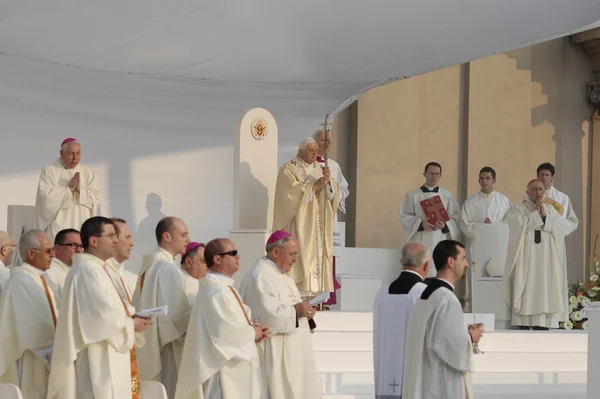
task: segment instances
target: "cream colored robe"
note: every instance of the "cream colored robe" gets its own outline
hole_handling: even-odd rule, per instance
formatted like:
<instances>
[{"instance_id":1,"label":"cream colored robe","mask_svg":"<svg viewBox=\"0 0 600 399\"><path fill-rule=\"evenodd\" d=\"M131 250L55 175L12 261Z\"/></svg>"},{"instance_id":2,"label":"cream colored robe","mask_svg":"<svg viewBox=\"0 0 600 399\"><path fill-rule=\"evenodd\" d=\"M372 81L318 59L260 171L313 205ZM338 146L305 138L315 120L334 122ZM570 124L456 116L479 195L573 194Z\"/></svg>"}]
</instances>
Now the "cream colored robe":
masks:
<instances>
[{"instance_id":1,"label":"cream colored robe","mask_svg":"<svg viewBox=\"0 0 600 399\"><path fill-rule=\"evenodd\" d=\"M0 263L0 299L2 294L2 293L6 288L6 286L10 277L10 270L1 260Z\"/></svg>"},{"instance_id":2,"label":"cream colored robe","mask_svg":"<svg viewBox=\"0 0 600 399\"><path fill-rule=\"evenodd\" d=\"M273 226L273 230L285 230L289 232L299 241L300 256L289 273L301 292L308 292L333 291L332 269L333 253L333 228L334 216L337 212L340 199L340 189L338 183L332 178L331 185L327 185L316 193L312 186L322 175L322 168L317 164L309 165L297 156L280 167L278 174L275 195ZM323 237L323 222L325 226L325 245L322 245Z\"/></svg>"},{"instance_id":3,"label":"cream colored robe","mask_svg":"<svg viewBox=\"0 0 600 399\"><path fill-rule=\"evenodd\" d=\"M52 261L51 267L45 273L48 279L48 284L53 291L58 303L60 303L60 299L61 293L64 283L66 276L70 269L66 264L55 257Z\"/></svg>"},{"instance_id":4,"label":"cream colored robe","mask_svg":"<svg viewBox=\"0 0 600 399\"><path fill-rule=\"evenodd\" d=\"M50 305L54 309L55 315L58 315L55 298L49 288L50 302L41 280L42 272L30 265L25 263L13 271L10 282L0 303L0 383L9 383L19 386L25 399L46 399L55 328Z\"/></svg>"},{"instance_id":5,"label":"cream colored robe","mask_svg":"<svg viewBox=\"0 0 600 399\"><path fill-rule=\"evenodd\" d=\"M62 229L71 228L80 229L84 221L97 214L98 206L104 193L98 189L94 173L81 163L72 169L65 168L60 158L53 163L44 167L41 173L38 186L35 208L36 212L35 227L46 231L52 242L57 233ZM80 182L79 193L72 192L68 186L70 181L78 171L80 175Z\"/></svg>"},{"instance_id":6,"label":"cream colored robe","mask_svg":"<svg viewBox=\"0 0 600 399\"><path fill-rule=\"evenodd\" d=\"M168 315L156 318L151 326L144 333L147 344L138 351L140 374L141 380L153 380L161 382L165 386L169 398L174 398L178 372L182 354L184 334L186 333L191 311L191 308L185 288L186 283L184 274L179 265L175 263L172 256L166 250L145 272L144 286L141 292L139 308L141 310L168 305Z\"/></svg>"},{"instance_id":7,"label":"cream colored robe","mask_svg":"<svg viewBox=\"0 0 600 399\"><path fill-rule=\"evenodd\" d=\"M255 266L247 273L240 287L240 292L243 302L251 308L253 317L261 324L267 325L273 336L263 342L264 355L262 359L264 373L267 378L271 398L300 399L315 399L322 398L322 383L319 377L314 355L311 335L307 318L297 319L294 305L302 301L300 294L292 279L280 271L272 261L265 257L259 260Z\"/></svg>"},{"instance_id":8,"label":"cream colored robe","mask_svg":"<svg viewBox=\"0 0 600 399\"><path fill-rule=\"evenodd\" d=\"M507 218L510 229L510 237L504 279L505 292L503 297L513 312L512 325L557 328L560 317L565 311L567 293L566 288L566 272L563 266L563 260L559 240L570 233L576 228L576 224L563 217L550 205L544 204L546 215L545 224L531 201L528 200L513 207ZM541 243L535 243L535 230L541 231Z\"/></svg>"},{"instance_id":9,"label":"cream colored robe","mask_svg":"<svg viewBox=\"0 0 600 399\"><path fill-rule=\"evenodd\" d=\"M424 193L420 187L407 193L404 201L400 207L399 216L399 220L409 242L419 241L426 245L430 252L430 259L433 259L432 254L435 247L440 241L451 239L458 239L460 232L459 222L460 214L460 208L454 196L449 191L442 188L438 188L439 192L430 192ZM419 231L420 226L425 219L425 214L420 203L423 200L428 199L435 196L439 196L451 220L445 223L448 228L449 232L445 234L442 230L426 231ZM435 267L430 267L428 277L433 277L436 273Z\"/></svg>"},{"instance_id":10,"label":"cream colored robe","mask_svg":"<svg viewBox=\"0 0 600 399\"><path fill-rule=\"evenodd\" d=\"M141 287L142 280L145 284L145 273L153 264L159 260L163 260L175 263L175 258L169 252L165 250L158 246L151 254L151 262L146 266L142 265L136 280L135 288L133 294L133 305L139 310Z\"/></svg>"},{"instance_id":11,"label":"cream colored robe","mask_svg":"<svg viewBox=\"0 0 600 399\"><path fill-rule=\"evenodd\" d=\"M132 318L127 316L119 293L105 269L107 263L90 254L83 253L74 255L74 264L65 281L59 310L61 315L59 319L55 337L55 348L49 382L48 399L118 399L131 398L131 381L130 352L134 344L134 324ZM135 313L134 307L127 307L131 315Z\"/></svg>"},{"instance_id":12,"label":"cream colored robe","mask_svg":"<svg viewBox=\"0 0 600 399\"><path fill-rule=\"evenodd\" d=\"M209 273L206 277L200 280L198 294L194 304L181 365L181 372L177 385L176 399L266 399L268 393L261 374L259 356L255 342L255 333L253 327L249 325L239 302L239 295L233 286L233 279L217 274ZM249 320L252 320L251 310L242 304ZM270 399L279 399L272 395Z\"/></svg>"}]
</instances>

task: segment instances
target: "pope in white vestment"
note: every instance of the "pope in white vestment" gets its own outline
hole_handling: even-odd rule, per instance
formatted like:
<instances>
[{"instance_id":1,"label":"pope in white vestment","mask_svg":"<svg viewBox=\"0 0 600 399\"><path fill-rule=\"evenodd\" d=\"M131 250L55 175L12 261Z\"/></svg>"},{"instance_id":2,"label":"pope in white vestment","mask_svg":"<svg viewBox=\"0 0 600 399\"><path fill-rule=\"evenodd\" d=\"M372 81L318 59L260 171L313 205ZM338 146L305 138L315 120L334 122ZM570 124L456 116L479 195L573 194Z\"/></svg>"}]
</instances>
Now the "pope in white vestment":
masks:
<instances>
[{"instance_id":1,"label":"pope in white vestment","mask_svg":"<svg viewBox=\"0 0 600 399\"><path fill-rule=\"evenodd\" d=\"M337 181L329 177L330 169L322 168L316 161L318 144L311 138L303 140L300 144L298 155L283 165L278 172L275 196L273 230L285 230L292 234L299 242L301 255L298 261L291 270L290 275L296 283L301 293L328 291L334 291L332 266L333 258L333 220L338 208L340 196L340 189Z\"/></svg>"},{"instance_id":2,"label":"pope in white vestment","mask_svg":"<svg viewBox=\"0 0 600 399\"><path fill-rule=\"evenodd\" d=\"M19 386L25 399L46 399L48 380L56 320L58 313L53 292L49 289L42 270L25 263L13 270L10 281L0 302L0 383L9 383Z\"/></svg>"},{"instance_id":3,"label":"pope in white vestment","mask_svg":"<svg viewBox=\"0 0 600 399\"><path fill-rule=\"evenodd\" d=\"M40 175L35 206L35 226L45 231L52 241L60 230L68 228L80 229L83 222L89 218L97 215L98 209L103 193L98 188L94 173L85 166L80 164L80 144L74 139L66 139L63 143L61 149L61 157L51 164L44 167Z\"/></svg>"},{"instance_id":4,"label":"pope in white vestment","mask_svg":"<svg viewBox=\"0 0 600 399\"><path fill-rule=\"evenodd\" d=\"M563 237L569 234L576 228L576 224L560 215L555 208L543 201L544 191L542 183L538 180L533 180L528 185L528 199L522 203L515 205L508 216L510 236L504 283L505 287L504 299L512 310L512 325L524 328L558 328L558 322L567 310L566 272L563 265L563 258L559 241Z\"/></svg>"},{"instance_id":5,"label":"pope in white vestment","mask_svg":"<svg viewBox=\"0 0 600 399\"><path fill-rule=\"evenodd\" d=\"M430 163L426 167L424 175L426 178L426 183L422 186L407 193L404 202L400 205L399 217L401 224L409 242L419 241L423 243L432 251L440 241L448 239L457 239L460 232L459 226L460 212L460 208L453 194L437 185L438 180L441 176L441 167L437 164ZM420 202L438 195L446 210L450 220L446 222L443 228L436 227L432 230L428 231L425 229L426 217ZM430 268L430 277L436 274L432 267Z\"/></svg>"},{"instance_id":6,"label":"pope in white vestment","mask_svg":"<svg viewBox=\"0 0 600 399\"><path fill-rule=\"evenodd\" d=\"M406 331L410 315L416 302L426 287L422 280L428 275L429 261L429 251L423 244L414 242L404 245L402 258L403 270L398 279L383 287L376 296L373 313L373 351L374 359L375 399L401 399L405 348Z\"/></svg>"},{"instance_id":7,"label":"pope in white vestment","mask_svg":"<svg viewBox=\"0 0 600 399\"><path fill-rule=\"evenodd\" d=\"M274 399L322 399L322 383L318 375L314 354L311 334L307 317L299 315L295 306L303 302L294 281L286 273L297 259L298 243L287 232L279 231L273 234L267 243L267 256L260 259L246 275L240 286L240 292L243 302L250 307L253 316L262 324L268 326L272 336L263 342L263 371L268 381L270 397ZM314 315L314 310L310 309L309 312Z\"/></svg>"}]
</instances>

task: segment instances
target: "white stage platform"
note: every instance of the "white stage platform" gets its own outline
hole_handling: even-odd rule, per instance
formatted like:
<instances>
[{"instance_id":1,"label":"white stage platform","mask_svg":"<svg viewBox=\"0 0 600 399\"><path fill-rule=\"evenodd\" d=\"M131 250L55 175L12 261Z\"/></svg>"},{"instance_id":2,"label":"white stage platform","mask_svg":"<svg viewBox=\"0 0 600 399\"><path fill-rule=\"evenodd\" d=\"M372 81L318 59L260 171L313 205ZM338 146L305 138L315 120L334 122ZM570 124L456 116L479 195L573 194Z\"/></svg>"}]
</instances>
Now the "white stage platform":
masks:
<instances>
[{"instance_id":1,"label":"white stage platform","mask_svg":"<svg viewBox=\"0 0 600 399\"><path fill-rule=\"evenodd\" d=\"M484 355L475 355L474 391L476 399L556 399L560 398L586 399L587 358L587 334L583 332L552 331L548 332L506 330L487 333L480 344ZM326 399L374 399L372 347L372 312L362 312L324 311L317 314L316 321L318 326L313 338L318 368L323 382L324 391Z\"/></svg>"}]
</instances>

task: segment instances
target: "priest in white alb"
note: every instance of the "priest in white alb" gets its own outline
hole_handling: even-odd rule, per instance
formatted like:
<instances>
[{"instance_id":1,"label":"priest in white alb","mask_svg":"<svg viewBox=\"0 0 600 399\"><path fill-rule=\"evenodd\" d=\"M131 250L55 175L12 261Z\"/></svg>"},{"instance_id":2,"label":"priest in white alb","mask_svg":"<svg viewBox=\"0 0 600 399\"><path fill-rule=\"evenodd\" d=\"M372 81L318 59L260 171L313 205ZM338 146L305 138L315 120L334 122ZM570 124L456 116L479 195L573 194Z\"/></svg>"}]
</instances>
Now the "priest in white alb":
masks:
<instances>
[{"instance_id":1,"label":"priest in white alb","mask_svg":"<svg viewBox=\"0 0 600 399\"><path fill-rule=\"evenodd\" d=\"M572 204L568 195L560 191L554 186L555 176L555 167L550 163L543 163L537 167L537 179L543 183L545 191L544 201L555 208L559 214L569 221L577 229L579 221L573 209ZM565 241L566 236L558 238L558 243L562 254L563 262L563 268L566 276L567 274L567 254ZM569 315L568 298L565 296L565 312L559 317L559 321L565 321L569 320ZM568 290L568 283L565 278L565 285L564 290Z\"/></svg>"},{"instance_id":2,"label":"priest in white alb","mask_svg":"<svg viewBox=\"0 0 600 399\"><path fill-rule=\"evenodd\" d=\"M50 269L45 273L48 279L48 284L54 293L58 304L60 301L60 297L66 276L72 265L74 255L83 251L79 230L68 228L70 229L64 229L58 232L54 240L54 256Z\"/></svg>"},{"instance_id":3,"label":"priest in white alb","mask_svg":"<svg viewBox=\"0 0 600 399\"><path fill-rule=\"evenodd\" d=\"M10 270L8 267L12 262L13 254L16 246L13 241L12 237L7 233L3 231L0 231L0 299L2 294L3 290L6 286L10 277Z\"/></svg>"},{"instance_id":4,"label":"priest in white alb","mask_svg":"<svg viewBox=\"0 0 600 399\"><path fill-rule=\"evenodd\" d=\"M266 245L266 256L258 260L256 264L245 276L240 286L241 299L252 311L252 315L259 323L267 326L271 333L270 338L264 342L263 370L267 379L271 398L308 399L317 399L322 397L322 383L318 375L313 348L309 320L313 318L315 311L308 302L303 302L294 281L287 275L297 260L300 252L297 240L286 231L276 231L269 238Z\"/></svg>"},{"instance_id":5,"label":"priest in white alb","mask_svg":"<svg viewBox=\"0 0 600 399\"><path fill-rule=\"evenodd\" d=\"M132 249L134 245L131 231L125 220L121 218L114 218L109 218L114 224L117 240L114 253L112 257L106 261L108 267L107 269L110 273L113 280L117 286L122 297L129 305L133 306L132 297L137 279L137 275L125 269L125 262L130 258Z\"/></svg>"},{"instance_id":6,"label":"priest in white alb","mask_svg":"<svg viewBox=\"0 0 600 399\"><path fill-rule=\"evenodd\" d=\"M375 299L373 315L373 344L375 388L375 399L388 399L401 398L404 360L406 331L409 318L415 304L426 287L423 281L427 277L429 268L429 250L422 243L414 242L405 245L402 250L402 271L397 279L382 288Z\"/></svg>"},{"instance_id":7,"label":"priest in white alb","mask_svg":"<svg viewBox=\"0 0 600 399\"><path fill-rule=\"evenodd\" d=\"M175 399L268 399L268 390L264 382L256 343L266 338L269 333L268 328L251 321L252 316L251 311L242 301L234 285L233 275L239 270L239 255L234 243L227 239L214 239L207 243L204 254L210 272L199 281L199 289L193 308L183 354ZM278 399L272 394L270 399Z\"/></svg>"},{"instance_id":8,"label":"priest in white alb","mask_svg":"<svg viewBox=\"0 0 600 399\"><path fill-rule=\"evenodd\" d=\"M300 248L300 258L289 273L302 294L334 290L332 266L333 256L333 223L340 199L340 187L335 179L330 178L330 169L319 165L317 161L318 146L314 139L308 138L299 143L298 154L279 169L276 186L274 207L273 230L284 230L290 232L298 241Z\"/></svg>"},{"instance_id":9,"label":"priest in white alb","mask_svg":"<svg viewBox=\"0 0 600 399\"><path fill-rule=\"evenodd\" d=\"M98 207L102 199L103 193L99 190L94 173L85 166L80 164L81 154L81 145L75 138L67 138L62 143L60 151L60 157L53 163L44 167L41 173L38 185L35 207L35 226L45 231L52 241L60 230L68 228L79 229L83 222L89 218L98 214Z\"/></svg>"},{"instance_id":10,"label":"priest in white alb","mask_svg":"<svg viewBox=\"0 0 600 399\"><path fill-rule=\"evenodd\" d=\"M406 337L402 392L402 399L473 399L471 376L473 369L473 343L478 343L483 333L481 327L473 326L465 329L464 316L461 305L453 290L457 281L465 278L468 267L464 246L455 240L445 240L438 243L433 252L433 258L437 273L435 278L431 279L415 305L409 319Z\"/></svg>"},{"instance_id":11,"label":"priest in white alb","mask_svg":"<svg viewBox=\"0 0 600 399\"><path fill-rule=\"evenodd\" d=\"M74 264L66 279L59 309L60 316L57 324L47 399L129 398L140 399L138 364L135 345L135 332L141 332L153 322L136 316L133 308L123 300L117 287L110 276L106 260L113 257L117 240L113 221L103 217L94 217L87 220L81 227L81 238L85 253L74 255Z\"/></svg>"},{"instance_id":12,"label":"priest in white alb","mask_svg":"<svg viewBox=\"0 0 600 399\"><path fill-rule=\"evenodd\" d=\"M198 281L208 273L208 268L204 256L205 244L197 242L190 242L187 246L185 251L181 258L181 267L184 277L185 291L187 294L190 307L193 306L198 289Z\"/></svg>"},{"instance_id":13,"label":"priest in white alb","mask_svg":"<svg viewBox=\"0 0 600 399\"><path fill-rule=\"evenodd\" d=\"M561 216L555 208L544 201L544 184L537 179L529 182L527 186L527 199L521 203L514 206L507 218L510 229L510 236L504 278L504 298L512 312L511 324L521 329L546 330L559 327L558 323L564 313L568 311L567 305L566 274L563 264L563 258L559 241L563 237L571 233L578 226L573 222Z\"/></svg>"},{"instance_id":14,"label":"priest in white alb","mask_svg":"<svg viewBox=\"0 0 600 399\"><path fill-rule=\"evenodd\" d=\"M174 397L183 348L183 342L190 316L191 308L186 290L186 277L174 257L185 253L187 246L190 242L188 229L183 220L175 217L166 217L159 222L156 228L158 247L155 253L155 260L151 266L140 275L138 287L141 289L139 306L135 307L141 310L164 306L168 306L168 315L157 317L156 321L145 333L146 345L139 350L140 368L140 376L144 380L161 382L165 387L169 399Z\"/></svg>"},{"instance_id":15,"label":"priest in white alb","mask_svg":"<svg viewBox=\"0 0 600 399\"><path fill-rule=\"evenodd\" d=\"M331 135L329 131L325 129L318 129L313 135L313 139L318 143L318 150L317 161L320 165L329 167L332 178L338 183L340 190L340 198L338 208L339 212L346 213L346 199L349 195L348 183L343 174L340 165L334 160L328 157L329 148L331 145ZM342 250L341 246L340 229L337 212L334 214L333 229L334 238L333 249L333 255L332 274L334 289L331 293L329 300L323 303L328 306L337 304L336 290L342 287L336 277L336 258L341 256Z\"/></svg>"},{"instance_id":16,"label":"priest in white alb","mask_svg":"<svg viewBox=\"0 0 600 399\"><path fill-rule=\"evenodd\" d=\"M19 251L24 263L13 271L8 285L0 302L0 384L11 384L19 386L25 399L46 399L53 347L54 335L58 312L55 299L43 274L50 266L53 255L51 242L43 231L32 229L22 235L19 242Z\"/></svg>"},{"instance_id":17,"label":"priest in white alb","mask_svg":"<svg viewBox=\"0 0 600 399\"><path fill-rule=\"evenodd\" d=\"M478 274L474 278L482 277L485 275L493 277L503 276L508 242L509 229L507 223L502 223L512 206L508 198L495 190L494 186L496 182L496 172L493 168L486 166L480 170L478 179L481 189L476 193L465 200L461 210L460 227L467 240L467 257L470 261L472 273Z\"/></svg>"},{"instance_id":18,"label":"priest in white alb","mask_svg":"<svg viewBox=\"0 0 600 399\"><path fill-rule=\"evenodd\" d=\"M424 185L407 193L404 202L400 205L399 217L402 227L409 242L417 241L422 243L428 247L431 251L440 241L448 239L456 239L460 232L459 222L460 216L460 208L453 194L437 185L442 175L442 166L436 162L430 162L425 166L423 175L426 180ZM449 217L449 221L445 222L439 221L435 224L429 223L421 204L421 201L431 198L438 195ZM430 278L435 274L434 268L430 268Z\"/></svg>"}]
</instances>

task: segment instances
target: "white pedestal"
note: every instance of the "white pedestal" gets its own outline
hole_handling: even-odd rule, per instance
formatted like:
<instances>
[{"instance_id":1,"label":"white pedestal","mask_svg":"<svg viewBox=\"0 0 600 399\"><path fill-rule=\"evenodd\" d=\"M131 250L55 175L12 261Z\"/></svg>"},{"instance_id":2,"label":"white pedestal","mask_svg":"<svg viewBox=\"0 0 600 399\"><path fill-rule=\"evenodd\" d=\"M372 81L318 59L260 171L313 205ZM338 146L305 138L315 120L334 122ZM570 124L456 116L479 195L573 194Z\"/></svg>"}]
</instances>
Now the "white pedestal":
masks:
<instances>
[{"instance_id":1,"label":"white pedestal","mask_svg":"<svg viewBox=\"0 0 600 399\"><path fill-rule=\"evenodd\" d=\"M484 313L490 313L495 315L495 324L500 329L510 329L511 313L509 308L503 298L503 277L478 277L472 284L472 289L471 308L472 312L477 314Z\"/></svg>"},{"instance_id":2,"label":"white pedestal","mask_svg":"<svg viewBox=\"0 0 600 399\"><path fill-rule=\"evenodd\" d=\"M600 321L600 308L586 308L586 315L588 318L589 330L588 328L587 379L587 399L596 399L599 397L600 389Z\"/></svg>"},{"instance_id":3,"label":"white pedestal","mask_svg":"<svg viewBox=\"0 0 600 399\"><path fill-rule=\"evenodd\" d=\"M241 282L248 271L256 264L257 260L265 256L265 246L271 232L267 230L238 229L230 232L228 237L235 245L240 255L240 267L238 271L233 277L235 281L234 286L239 289Z\"/></svg>"},{"instance_id":4,"label":"white pedestal","mask_svg":"<svg viewBox=\"0 0 600 399\"><path fill-rule=\"evenodd\" d=\"M381 279L377 277L348 275L338 275L342 287L338 292L338 302L342 311L372 311L375 298L381 288Z\"/></svg>"}]
</instances>

